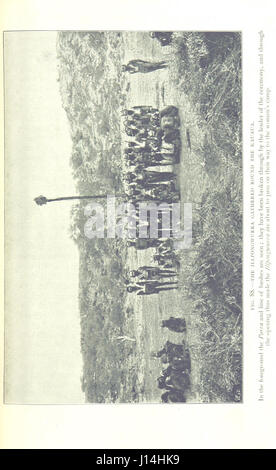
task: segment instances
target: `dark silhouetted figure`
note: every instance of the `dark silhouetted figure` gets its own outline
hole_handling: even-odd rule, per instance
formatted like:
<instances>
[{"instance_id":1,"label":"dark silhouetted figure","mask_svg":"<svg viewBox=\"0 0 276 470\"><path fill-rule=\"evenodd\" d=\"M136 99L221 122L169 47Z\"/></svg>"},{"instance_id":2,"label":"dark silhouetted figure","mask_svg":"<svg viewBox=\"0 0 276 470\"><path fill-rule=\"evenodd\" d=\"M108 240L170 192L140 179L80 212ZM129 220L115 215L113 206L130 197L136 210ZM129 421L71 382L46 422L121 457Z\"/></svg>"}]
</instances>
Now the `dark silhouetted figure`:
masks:
<instances>
[{"instance_id":1,"label":"dark silhouetted figure","mask_svg":"<svg viewBox=\"0 0 276 470\"><path fill-rule=\"evenodd\" d=\"M161 395L161 399L163 403L177 403L177 402L181 403L185 403L187 401L183 392L179 390L169 390L171 391L167 391Z\"/></svg>"},{"instance_id":2,"label":"dark silhouetted figure","mask_svg":"<svg viewBox=\"0 0 276 470\"><path fill-rule=\"evenodd\" d=\"M165 61L153 62L136 59L137 60L133 60L129 61L127 65L122 65L122 71L124 72L128 72L132 74L135 73L147 73L166 68L167 66L167 62Z\"/></svg>"},{"instance_id":3,"label":"dark silhouetted figure","mask_svg":"<svg viewBox=\"0 0 276 470\"><path fill-rule=\"evenodd\" d=\"M151 32L150 34L151 38L156 39L158 40L161 45L162 46L166 46L170 44L172 40L172 37L173 33L171 32L161 32L157 31L155 32Z\"/></svg>"},{"instance_id":4,"label":"dark silhouetted figure","mask_svg":"<svg viewBox=\"0 0 276 470\"><path fill-rule=\"evenodd\" d=\"M136 277L139 279L159 279L163 277L171 277L176 276L177 273L175 271L167 269L161 269L160 267L152 266L142 266L137 269L138 270L133 270L129 273L131 277Z\"/></svg>"},{"instance_id":5,"label":"dark silhouetted figure","mask_svg":"<svg viewBox=\"0 0 276 470\"><path fill-rule=\"evenodd\" d=\"M181 318L170 317L168 320L163 320L161 324L161 327L165 327L172 331L181 333L186 331L186 323L185 319Z\"/></svg>"}]
</instances>

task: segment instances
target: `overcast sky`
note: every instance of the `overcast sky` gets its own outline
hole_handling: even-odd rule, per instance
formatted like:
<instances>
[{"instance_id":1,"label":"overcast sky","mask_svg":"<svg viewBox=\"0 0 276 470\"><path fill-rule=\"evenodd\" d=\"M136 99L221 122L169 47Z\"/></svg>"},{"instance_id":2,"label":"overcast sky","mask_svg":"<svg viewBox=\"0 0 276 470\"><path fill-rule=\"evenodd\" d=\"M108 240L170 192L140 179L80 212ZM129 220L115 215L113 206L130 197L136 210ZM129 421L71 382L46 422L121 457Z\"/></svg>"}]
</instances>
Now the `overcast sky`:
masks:
<instances>
[{"instance_id":1,"label":"overcast sky","mask_svg":"<svg viewBox=\"0 0 276 470\"><path fill-rule=\"evenodd\" d=\"M80 329L78 305L78 251L69 236L71 202L55 202L39 207L32 200L41 194L51 198L76 194L69 164L71 142L67 117L61 105L57 79L56 32L11 32L5 34L5 108L6 226L6 254L5 373L5 401L15 403L84 403L84 396L81 391L80 380L82 369L82 360L80 352Z\"/></svg>"}]
</instances>

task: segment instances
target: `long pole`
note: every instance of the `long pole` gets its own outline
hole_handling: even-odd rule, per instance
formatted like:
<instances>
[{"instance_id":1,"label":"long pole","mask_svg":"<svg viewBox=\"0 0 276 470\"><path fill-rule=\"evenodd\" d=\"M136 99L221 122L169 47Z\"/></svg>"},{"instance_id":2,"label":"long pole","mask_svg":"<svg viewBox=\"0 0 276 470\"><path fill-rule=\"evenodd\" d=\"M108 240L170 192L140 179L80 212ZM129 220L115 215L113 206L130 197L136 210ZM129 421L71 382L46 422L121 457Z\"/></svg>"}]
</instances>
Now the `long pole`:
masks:
<instances>
[{"instance_id":1,"label":"long pole","mask_svg":"<svg viewBox=\"0 0 276 470\"><path fill-rule=\"evenodd\" d=\"M107 197L107 194L103 194L99 195L92 195L76 196L62 197L49 199L42 195L34 199L37 205L44 205L48 203L49 202L59 201L70 200L74 200L93 199L103 199ZM126 197L126 195L124 194L116 194L117 197Z\"/></svg>"},{"instance_id":2,"label":"long pole","mask_svg":"<svg viewBox=\"0 0 276 470\"><path fill-rule=\"evenodd\" d=\"M77 196L63 197L51 199L47 199L47 202L59 201L64 200L83 199L92 199L101 198L105 198L108 196L104 195L98 195L90 196L86 195L88 196Z\"/></svg>"}]
</instances>

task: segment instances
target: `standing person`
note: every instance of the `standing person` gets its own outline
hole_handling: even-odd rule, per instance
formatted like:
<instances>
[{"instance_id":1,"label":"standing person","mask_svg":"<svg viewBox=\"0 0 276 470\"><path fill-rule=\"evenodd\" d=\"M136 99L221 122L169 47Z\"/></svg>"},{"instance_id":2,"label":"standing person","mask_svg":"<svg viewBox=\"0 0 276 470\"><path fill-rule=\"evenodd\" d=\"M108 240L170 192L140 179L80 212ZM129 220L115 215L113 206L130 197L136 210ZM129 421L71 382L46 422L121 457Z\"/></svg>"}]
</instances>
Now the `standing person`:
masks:
<instances>
[{"instance_id":1,"label":"standing person","mask_svg":"<svg viewBox=\"0 0 276 470\"><path fill-rule=\"evenodd\" d=\"M136 105L132 107L132 110L134 110L134 112L139 112L140 114L151 113L158 113L159 115L159 110L150 105Z\"/></svg>"},{"instance_id":2,"label":"standing person","mask_svg":"<svg viewBox=\"0 0 276 470\"><path fill-rule=\"evenodd\" d=\"M151 32L150 34L151 38L156 39L160 42L161 46L166 46L170 44L172 40L173 33L171 32L163 32L157 31L155 32Z\"/></svg>"},{"instance_id":3,"label":"standing person","mask_svg":"<svg viewBox=\"0 0 276 470\"><path fill-rule=\"evenodd\" d=\"M124 72L128 72L132 74L135 73L147 73L166 68L167 66L167 62L165 61L154 62L146 61L139 59L135 59L137 60L133 60L129 61L127 65L122 65L122 71Z\"/></svg>"},{"instance_id":4,"label":"standing person","mask_svg":"<svg viewBox=\"0 0 276 470\"><path fill-rule=\"evenodd\" d=\"M138 129L144 129L144 128L146 124L145 122L145 124L140 120L142 119L139 118L135 119L129 119L127 122L128 126L133 126L137 128Z\"/></svg>"},{"instance_id":5,"label":"standing person","mask_svg":"<svg viewBox=\"0 0 276 470\"><path fill-rule=\"evenodd\" d=\"M144 147L140 146L137 141L128 141L127 144L127 148L125 150L126 153L129 154L137 154L141 153L142 150L144 150Z\"/></svg>"},{"instance_id":6,"label":"standing person","mask_svg":"<svg viewBox=\"0 0 276 470\"><path fill-rule=\"evenodd\" d=\"M147 139L149 147L151 148L153 152L160 152L160 143L154 132L150 131L148 134L148 139Z\"/></svg>"},{"instance_id":7,"label":"standing person","mask_svg":"<svg viewBox=\"0 0 276 470\"><path fill-rule=\"evenodd\" d=\"M151 281L142 283L140 280L140 282L133 285L128 286L126 291L130 293L135 291L137 295L147 295L156 294L160 293L160 292L179 288L177 282L171 282L161 283L157 281Z\"/></svg>"},{"instance_id":8,"label":"standing person","mask_svg":"<svg viewBox=\"0 0 276 470\"><path fill-rule=\"evenodd\" d=\"M165 188L160 187L160 194L159 199L162 199L163 201L172 204L170 203L175 203L179 202L180 198L179 192L177 191L173 191L169 185Z\"/></svg>"},{"instance_id":9,"label":"standing person","mask_svg":"<svg viewBox=\"0 0 276 470\"><path fill-rule=\"evenodd\" d=\"M130 184L132 185L128 185L128 188L127 193L131 200L135 201L143 199L143 197L142 193L140 189L136 187L135 183Z\"/></svg>"},{"instance_id":10,"label":"standing person","mask_svg":"<svg viewBox=\"0 0 276 470\"><path fill-rule=\"evenodd\" d=\"M136 157L135 153L125 153L124 155L126 160L130 166L135 164L136 162Z\"/></svg>"},{"instance_id":11,"label":"standing person","mask_svg":"<svg viewBox=\"0 0 276 470\"><path fill-rule=\"evenodd\" d=\"M167 269L161 269L160 267L156 266L143 266L141 267L140 267L136 270L132 270L130 273L131 277L136 277L139 279L151 280L154 279L159 279L163 277L172 277L178 275L175 271Z\"/></svg>"},{"instance_id":12,"label":"standing person","mask_svg":"<svg viewBox=\"0 0 276 470\"><path fill-rule=\"evenodd\" d=\"M133 109L135 113L140 113L138 114L144 115L148 113L159 113L158 109L153 107L154 106L148 105L137 105L132 107L132 111Z\"/></svg>"},{"instance_id":13,"label":"standing person","mask_svg":"<svg viewBox=\"0 0 276 470\"><path fill-rule=\"evenodd\" d=\"M129 171L124 175L124 179L127 184L130 185L133 183L137 184L136 183L136 178L137 180L135 173L131 172L133 171Z\"/></svg>"},{"instance_id":14,"label":"standing person","mask_svg":"<svg viewBox=\"0 0 276 470\"><path fill-rule=\"evenodd\" d=\"M153 107L154 106L145 106L141 105L143 106L135 106L132 108L136 117L139 116L139 119L143 120L144 119L150 120L150 127L154 127L155 128L160 127L160 114L158 109Z\"/></svg>"},{"instance_id":15,"label":"standing person","mask_svg":"<svg viewBox=\"0 0 276 470\"><path fill-rule=\"evenodd\" d=\"M146 126L150 127L151 125L151 119L150 115L146 114L141 114L141 115L138 113L134 115L137 123L139 123L140 126L146 127Z\"/></svg>"},{"instance_id":16,"label":"standing person","mask_svg":"<svg viewBox=\"0 0 276 470\"><path fill-rule=\"evenodd\" d=\"M186 330L186 322L184 318L176 318L171 316L169 319L165 320L162 321L161 325L162 329L166 327L172 331L177 332L185 332Z\"/></svg>"},{"instance_id":17,"label":"standing person","mask_svg":"<svg viewBox=\"0 0 276 470\"><path fill-rule=\"evenodd\" d=\"M149 179L149 182L155 183L156 182L167 181L171 181L175 179L175 175L171 172L163 171L161 172L153 170L145 170L144 173Z\"/></svg>"},{"instance_id":18,"label":"standing person","mask_svg":"<svg viewBox=\"0 0 276 470\"><path fill-rule=\"evenodd\" d=\"M158 351L155 353L155 357L161 357L164 355L166 355L169 363L170 362L171 363L174 359L175 357L180 358L184 357L185 349L184 350L184 345L180 344L175 344L167 340L162 350Z\"/></svg>"},{"instance_id":19,"label":"standing person","mask_svg":"<svg viewBox=\"0 0 276 470\"><path fill-rule=\"evenodd\" d=\"M147 128L146 130L143 126L143 128L139 128L139 132L138 133L135 137L136 137L136 141L141 142L146 142L147 144L148 138L148 133Z\"/></svg>"},{"instance_id":20,"label":"standing person","mask_svg":"<svg viewBox=\"0 0 276 470\"><path fill-rule=\"evenodd\" d=\"M174 389L182 391L189 387L190 383L190 379L188 374L186 373L178 373L177 371L173 371L171 375L170 376L165 378L165 384L166 386L170 386Z\"/></svg>"},{"instance_id":21,"label":"standing person","mask_svg":"<svg viewBox=\"0 0 276 470\"><path fill-rule=\"evenodd\" d=\"M134 113L134 110L124 109L121 112L122 116L127 117L133 117Z\"/></svg>"},{"instance_id":22,"label":"standing person","mask_svg":"<svg viewBox=\"0 0 276 470\"><path fill-rule=\"evenodd\" d=\"M172 249L171 251L169 251L164 255L157 254L153 255L153 261L157 263L160 266L164 268L168 268L169 269L173 267L177 267L179 266L179 262L176 255Z\"/></svg>"},{"instance_id":23,"label":"standing person","mask_svg":"<svg viewBox=\"0 0 276 470\"><path fill-rule=\"evenodd\" d=\"M127 141L127 145L128 149L130 149L134 152L140 152L141 150L142 149L146 151L151 152L151 148L150 147L146 141L141 139L137 140L137 138L136 138L131 141Z\"/></svg>"},{"instance_id":24,"label":"standing person","mask_svg":"<svg viewBox=\"0 0 276 470\"><path fill-rule=\"evenodd\" d=\"M135 162L136 163L138 168L147 167L151 165L151 161L152 157L150 153L143 150L143 149L139 152L141 153L136 153L136 157Z\"/></svg>"},{"instance_id":25,"label":"standing person","mask_svg":"<svg viewBox=\"0 0 276 470\"><path fill-rule=\"evenodd\" d=\"M171 172L160 172L152 170L145 170L138 168L139 173L137 175L137 182L141 182L142 186L145 187L150 187L150 185L166 181L174 181L175 179L175 175Z\"/></svg>"},{"instance_id":26,"label":"standing person","mask_svg":"<svg viewBox=\"0 0 276 470\"><path fill-rule=\"evenodd\" d=\"M179 193L171 189L171 182L163 182L144 190L146 191L145 192L145 196L146 196L148 200L157 200L170 204L174 202L178 202L179 200Z\"/></svg>"},{"instance_id":27,"label":"standing person","mask_svg":"<svg viewBox=\"0 0 276 470\"><path fill-rule=\"evenodd\" d=\"M189 372L191 372L191 360L189 352L185 349L184 356L182 357L176 357L172 358L171 363L172 368L175 370L185 370Z\"/></svg>"},{"instance_id":28,"label":"standing person","mask_svg":"<svg viewBox=\"0 0 276 470\"><path fill-rule=\"evenodd\" d=\"M163 258L159 255L153 255L153 261L157 262L159 266L160 266L164 268L169 269L175 267L175 264L173 260L171 258L170 260L165 258Z\"/></svg>"},{"instance_id":29,"label":"standing person","mask_svg":"<svg viewBox=\"0 0 276 470\"><path fill-rule=\"evenodd\" d=\"M134 137L138 135L139 134L139 130L133 127L127 127L125 130L126 134L130 137Z\"/></svg>"},{"instance_id":30,"label":"standing person","mask_svg":"<svg viewBox=\"0 0 276 470\"><path fill-rule=\"evenodd\" d=\"M161 399L163 403L182 403L186 402L186 399L183 391L177 390L169 390L171 391L167 391L161 395Z\"/></svg>"},{"instance_id":31,"label":"standing person","mask_svg":"<svg viewBox=\"0 0 276 470\"><path fill-rule=\"evenodd\" d=\"M173 154L165 154L160 152L156 152L155 155L155 159L157 164L160 165L171 165L175 163L175 159Z\"/></svg>"},{"instance_id":32,"label":"standing person","mask_svg":"<svg viewBox=\"0 0 276 470\"><path fill-rule=\"evenodd\" d=\"M127 243L128 247L133 247L137 249L138 250L143 250L149 248L154 248L158 246L160 242L160 240L159 239L143 238L139 238L132 240L127 240L129 241Z\"/></svg>"},{"instance_id":33,"label":"standing person","mask_svg":"<svg viewBox=\"0 0 276 470\"><path fill-rule=\"evenodd\" d=\"M164 245L160 245L158 249L158 254L161 258L169 260L173 259L175 257L175 253L172 247Z\"/></svg>"}]
</instances>

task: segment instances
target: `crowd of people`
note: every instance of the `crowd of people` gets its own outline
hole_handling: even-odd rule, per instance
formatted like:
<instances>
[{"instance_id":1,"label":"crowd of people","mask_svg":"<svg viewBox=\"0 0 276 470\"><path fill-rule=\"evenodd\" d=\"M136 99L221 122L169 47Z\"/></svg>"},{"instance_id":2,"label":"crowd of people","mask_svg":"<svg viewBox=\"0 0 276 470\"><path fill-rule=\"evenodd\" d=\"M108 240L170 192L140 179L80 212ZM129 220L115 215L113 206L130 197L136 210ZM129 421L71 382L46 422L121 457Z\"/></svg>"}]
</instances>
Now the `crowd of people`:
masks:
<instances>
[{"instance_id":1,"label":"crowd of people","mask_svg":"<svg viewBox=\"0 0 276 470\"><path fill-rule=\"evenodd\" d=\"M177 108L173 106L168 106L160 112L157 108L150 106L135 106L130 109L124 109L122 113L123 117L124 129L128 139L125 143L124 154L125 167L124 178L125 192L129 201L137 208L139 202L151 201L158 203L166 203L166 207L158 211L157 218L157 232L154 238L149 238L150 217L143 221L139 217L139 211L133 215L135 227L140 230L143 223L146 233L145 238L134 238L128 240L128 246L140 250L155 248L156 252L152 260L158 266L142 266L132 273L127 284L127 292L131 293L136 292L137 295L149 295L178 288L177 271L177 260L174 252L171 238L172 232L170 222L167 229L162 226L164 211L171 219L172 202L179 202L179 192L176 188L175 180L176 178L173 166L179 159L180 145L180 137L179 130L180 122ZM139 236L139 233L134 231L134 235Z\"/></svg>"},{"instance_id":2,"label":"crowd of people","mask_svg":"<svg viewBox=\"0 0 276 470\"><path fill-rule=\"evenodd\" d=\"M139 221L139 211L133 214L134 226L139 225L139 230L144 223L146 236L142 239L134 230L134 237L128 239L127 244L137 250L154 249L152 257L152 263L138 267L130 272L126 280L127 292L141 296L150 295L178 288L178 274L179 262L174 248L170 224L166 234L162 225L164 210L171 218L172 203L178 202L180 197L176 182L176 178L173 165L179 162L181 144L179 128L180 124L178 109L173 106L168 106L161 111L151 106L135 106L130 109L124 109L122 113L125 133L127 137L123 151L124 159L124 183L127 200L136 208L139 202L152 201L158 203L166 203L166 208L157 212L157 237L151 238L148 234L150 220ZM163 390L162 402L185 402L185 391L189 386L190 358L188 349L181 345L174 344L167 341L163 349L152 355L167 365L157 380L158 387ZM184 319L172 317L162 321L161 327L183 334L186 330L186 323Z\"/></svg>"},{"instance_id":3,"label":"crowd of people","mask_svg":"<svg viewBox=\"0 0 276 470\"><path fill-rule=\"evenodd\" d=\"M139 239L139 238L128 242L128 246L133 246L137 249L145 249L150 247L155 248L155 253L152 257L152 261L154 264L147 266L141 266L134 270L130 271L129 277L126 282L128 293L135 293L138 295L146 295L157 294L161 292L176 289L178 288L178 273L179 263L172 244L172 239L162 239L158 238L154 239Z\"/></svg>"},{"instance_id":4,"label":"crowd of people","mask_svg":"<svg viewBox=\"0 0 276 470\"><path fill-rule=\"evenodd\" d=\"M162 369L160 377L158 377L157 382L158 388L164 391L161 397L162 402L166 403L171 402L186 402L186 396L185 392L189 388L190 382L191 362L188 348L181 344L175 344L169 341L167 341L162 349L156 353L152 353L152 357L160 359L162 364L166 365L166 369ZM167 327L173 331L182 333L186 331L186 324L185 319L171 317L167 320L163 320L161 326L163 327Z\"/></svg>"},{"instance_id":5,"label":"crowd of people","mask_svg":"<svg viewBox=\"0 0 276 470\"><path fill-rule=\"evenodd\" d=\"M178 288L177 272L168 269L164 269L154 266L143 266L131 272L131 279L128 283L127 288L127 293L136 292L137 295L144 295L157 294L163 291L174 289Z\"/></svg>"},{"instance_id":6,"label":"crowd of people","mask_svg":"<svg viewBox=\"0 0 276 470\"><path fill-rule=\"evenodd\" d=\"M155 167L171 166L179 162L181 143L179 128L180 124L178 109L173 106L168 106L161 111L151 106L135 106L130 109L124 109L122 112L124 128L127 138L123 152L127 170L125 177L125 181L128 188L130 197L139 198L143 195L143 200L148 199L159 199L166 200L168 197L174 200L176 196L169 193L175 193L175 176L171 168L157 168Z\"/></svg>"}]
</instances>

